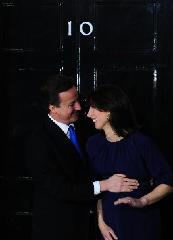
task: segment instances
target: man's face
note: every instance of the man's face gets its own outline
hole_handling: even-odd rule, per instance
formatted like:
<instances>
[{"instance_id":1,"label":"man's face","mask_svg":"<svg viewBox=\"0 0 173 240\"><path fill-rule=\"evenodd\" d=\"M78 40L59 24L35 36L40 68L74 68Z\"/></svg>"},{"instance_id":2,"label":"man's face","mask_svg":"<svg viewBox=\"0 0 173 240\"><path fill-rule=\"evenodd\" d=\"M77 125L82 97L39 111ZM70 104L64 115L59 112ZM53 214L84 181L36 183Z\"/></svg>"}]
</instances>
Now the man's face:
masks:
<instances>
[{"instance_id":1,"label":"man's face","mask_svg":"<svg viewBox=\"0 0 173 240\"><path fill-rule=\"evenodd\" d=\"M75 86L70 89L66 91L59 93L59 95L60 103L58 107L53 105L49 105L50 114L55 120L63 123L68 124L75 122L77 119L78 121L78 114L81 109L80 103L79 102L77 90Z\"/></svg>"}]
</instances>

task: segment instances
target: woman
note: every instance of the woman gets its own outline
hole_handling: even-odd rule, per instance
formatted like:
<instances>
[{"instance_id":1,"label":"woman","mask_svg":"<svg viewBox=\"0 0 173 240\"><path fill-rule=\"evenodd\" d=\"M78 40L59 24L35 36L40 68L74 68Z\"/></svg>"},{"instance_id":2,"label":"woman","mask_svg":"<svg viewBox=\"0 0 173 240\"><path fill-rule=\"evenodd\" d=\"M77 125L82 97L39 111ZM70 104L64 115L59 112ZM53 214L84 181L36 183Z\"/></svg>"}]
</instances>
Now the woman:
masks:
<instances>
[{"instance_id":1,"label":"woman","mask_svg":"<svg viewBox=\"0 0 173 240\"><path fill-rule=\"evenodd\" d=\"M126 94L119 88L114 85L103 85L92 94L90 100L90 108L87 116L93 120L96 129L102 130L101 132L89 138L87 145L87 150L90 160L91 169L95 178L99 177L103 179L107 178L115 172L121 172L132 178L138 179L140 185L137 189L131 192L119 193L103 192L101 198L98 202L98 223L100 231L102 234L101 239L110 240L118 238L120 240L159 240L161 237L161 225L159 209L157 202L173 191L173 174L165 159L157 147L149 137L139 132L132 106Z\"/></svg>"}]
</instances>

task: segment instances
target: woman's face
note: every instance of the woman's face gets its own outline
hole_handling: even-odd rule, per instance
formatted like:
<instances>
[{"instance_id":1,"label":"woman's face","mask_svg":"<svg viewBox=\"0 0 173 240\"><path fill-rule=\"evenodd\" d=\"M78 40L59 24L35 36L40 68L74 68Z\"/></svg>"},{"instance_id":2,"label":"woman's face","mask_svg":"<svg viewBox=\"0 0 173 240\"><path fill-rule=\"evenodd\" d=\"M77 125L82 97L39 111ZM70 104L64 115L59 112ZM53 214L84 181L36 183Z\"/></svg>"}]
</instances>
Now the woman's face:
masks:
<instances>
[{"instance_id":1,"label":"woman's face","mask_svg":"<svg viewBox=\"0 0 173 240\"><path fill-rule=\"evenodd\" d=\"M90 107L88 112L87 117L91 118L95 125L95 127L96 129L105 130L108 125L110 126L109 122L109 118L110 112L102 111L99 110L93 107Z\"/></svg>"}]
</instances>

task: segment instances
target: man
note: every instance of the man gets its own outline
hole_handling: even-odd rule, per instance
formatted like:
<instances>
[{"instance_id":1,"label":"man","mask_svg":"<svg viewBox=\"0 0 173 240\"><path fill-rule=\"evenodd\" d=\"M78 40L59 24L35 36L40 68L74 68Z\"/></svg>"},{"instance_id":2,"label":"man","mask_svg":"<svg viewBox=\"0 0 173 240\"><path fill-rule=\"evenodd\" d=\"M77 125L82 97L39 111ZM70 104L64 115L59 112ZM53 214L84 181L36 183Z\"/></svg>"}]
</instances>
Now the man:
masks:
<instances>
[{"instance_id":1,"label":"man","mask_svg":"<svg viewBox=\"0 0 173 240\"><path fill-rule=\"evenodd\" d=\"M46 89L48 94L48 116L32 134L27 146L27 160L30 173L33 179L34 192L33 195L33 219L32 240L67 240L71 239L80 240L91 240L89 236L90 206L96 195L103 191L108 191L117 192L130 191L136 188L138 184L135 180L131 180L122 175L114 175L108 179L100 181L92 182L89 177L89 173L84 151L80 155L69 138L68 128L71 123L75 123L78 119L81 108L76 87L74 83L71 79L55 75L48 80L48 84Z\"/></svg>"}]
</instances>

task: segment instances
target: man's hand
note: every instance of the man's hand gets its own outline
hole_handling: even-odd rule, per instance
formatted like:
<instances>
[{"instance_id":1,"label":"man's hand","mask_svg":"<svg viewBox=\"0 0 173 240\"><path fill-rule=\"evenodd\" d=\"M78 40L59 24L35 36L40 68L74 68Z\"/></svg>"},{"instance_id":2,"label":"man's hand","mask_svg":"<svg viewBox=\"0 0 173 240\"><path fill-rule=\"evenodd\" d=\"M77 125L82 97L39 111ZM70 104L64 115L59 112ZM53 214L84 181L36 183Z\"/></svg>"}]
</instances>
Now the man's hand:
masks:
<instances>
[{"instance_id":1,"label":"man's hand","mask_svg":"<svg viewBox=\"0 0 173 240\"><path fill-rule=\"evenodd\" d=\"M107 179L100 182L101 193L102 191L119 192L130 192L138 188L139 184L137 180L135 179L130 179L125 176L127 175L121 174L115 174L113 175Z\"/></svg>"}]
</instances>

